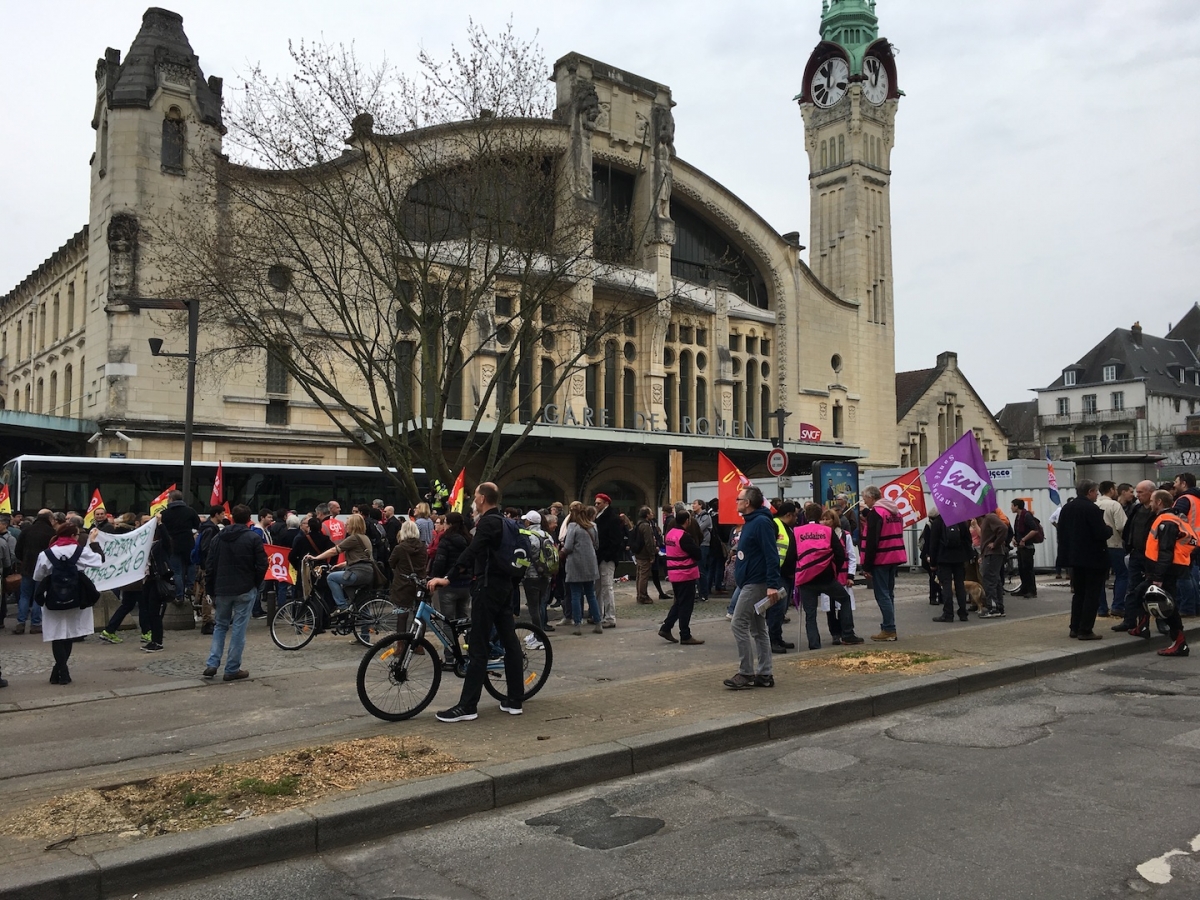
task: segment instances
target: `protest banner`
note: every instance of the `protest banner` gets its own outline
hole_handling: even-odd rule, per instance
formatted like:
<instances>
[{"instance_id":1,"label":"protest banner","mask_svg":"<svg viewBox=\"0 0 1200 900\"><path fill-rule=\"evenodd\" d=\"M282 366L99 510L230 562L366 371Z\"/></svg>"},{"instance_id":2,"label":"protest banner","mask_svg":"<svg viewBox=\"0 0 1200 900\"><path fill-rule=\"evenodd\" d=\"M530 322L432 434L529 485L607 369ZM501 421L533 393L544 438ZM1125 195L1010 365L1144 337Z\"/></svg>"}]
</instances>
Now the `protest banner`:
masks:
<instances>
[{"instance_id":1,"label":"protest banner","mask_svg":"<svg viewBox=\"0 0 1200 900\"><path fill-rule=\"evenodd\" d=\"M120 534L98 533L96 540L104 555L105 563L99 567L85 570L99 591L116 589L133 583L144 578L147 570L150 550L158 520L153 518L148 523L133 531Z\"/></svg>"},{"instance_id":2,"label":"protest banner","mask_svg":"<svg viewBox=\"0 0 1200 900\"><path fill-rule=\"evenodd\" d=\"M288 560L290 548L278 545L265 544L264 549L268 559L268 568L263 580L296 584L295 569L290 565Z\"/></svg>"}]
</instances>

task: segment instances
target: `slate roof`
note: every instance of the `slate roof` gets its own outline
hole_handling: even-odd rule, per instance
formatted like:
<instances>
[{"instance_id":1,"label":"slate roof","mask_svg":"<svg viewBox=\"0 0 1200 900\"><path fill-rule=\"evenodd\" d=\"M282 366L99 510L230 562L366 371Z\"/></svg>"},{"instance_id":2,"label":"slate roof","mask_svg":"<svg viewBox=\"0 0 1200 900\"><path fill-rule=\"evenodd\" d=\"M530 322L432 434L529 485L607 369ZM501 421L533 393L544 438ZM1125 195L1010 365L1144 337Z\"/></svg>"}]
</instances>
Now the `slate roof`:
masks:
<instances>
[{"instance_id":1,"label":"slate roof","mask_svg":"<svg viewBox=\"0 0 1200 900\"><path fill-rule=\"evenodd\" d=\"M1036 434L1035 428L1038 414L1038 400L1033 400L1009 403L1002 408L997 416L997 420L1012 443L1034 443Z\"/></svg>"},{"instance_id":2,"label":"slate roof","mask_svg":"<svg viewBox=\"0 0 1200 900\"><path fill-rule=\"evenodd\" d=\"M1167 339L1184 341L1194 352L1200 353L1200 312L1200 304L1194 304L1184 316L1166 335Z\"/></svg>"},{"instance_id":3,"label":"slate roof","mask_svg":"<svg viewBox=\"0 0 1200 900\"><path fill-rule=\"evenodd\" d=\"M897 408L895 421L900 422L916 403L931 387L943 370L942 366L931 368L899 372L895 373L895 389Z\"/></svg>"},{"instance_id":4,"label":"slate roof","mask_svg":"<svg viewBox=\"0 0 1200 900\"><path fill-rule=\"evenodd\" d=\"M148 8L143 16L142 25L119 69L109 102L110 108L132 107L149 108L150 102L158 88L157 68L160 62L190 68L194 76L194 89L200 118L208 124L222 128L219 81L214 87L207 82L183 28L181 14L159 8Z\"/></svg>"},{"instance_id":5,"label":"slate roof","mask_svg":"<svg viewBox=\"0 0 1200 900\"><path fill-rule=\"evenodd\" d=\"M1200 400L1200 385L1195 384L1195 374L1200 371L1200 360L1186 341L1145 334L1136 324L1136 330L1119 328L1112 331L1076 363L1067 367L1076 371L1076 387L1105 384L1102 371L1105 365L1117 365L1117 381L1144 381L1148 393ZM1042 391L1054 390L1066 387L1062 374ZM1180 383L1177 374L1170 374L1171 367L1184 370L1189 383ZM1185 325L1186 316L1176 330Z\"/></svg>"}]
</instances>

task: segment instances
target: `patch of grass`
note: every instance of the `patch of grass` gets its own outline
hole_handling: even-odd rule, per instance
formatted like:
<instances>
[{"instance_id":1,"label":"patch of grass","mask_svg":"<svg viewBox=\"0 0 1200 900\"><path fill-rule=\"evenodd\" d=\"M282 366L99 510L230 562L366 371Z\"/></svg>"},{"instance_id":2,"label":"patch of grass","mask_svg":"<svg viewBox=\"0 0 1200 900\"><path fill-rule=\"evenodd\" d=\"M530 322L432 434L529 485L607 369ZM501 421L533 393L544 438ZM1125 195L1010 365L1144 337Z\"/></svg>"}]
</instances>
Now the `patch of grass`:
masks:
<instances>
[{"instance_id":1,"label":"patch of grass","mask_svg":"<svg viewBox=\"0 0 1200 900\"><path fill-rule=\"evenodd\" d=\"M183 803L186 808L192 808L209 804L217 798L213 795L202 791L189 791L183 794Z\"/></svg>"},{"instance_id":2,"label":"patch of grass","mask_svg":"<svg viewBox=\"0 0 1200 900\"><path fill-rule=\"evenodd\" d=\"M296 793L300 780L299 775L281 775L276 781L268 781L255 777L243 778L236 782L237 789L271 797L291 795Z\"/></svg>"}]
</instances>

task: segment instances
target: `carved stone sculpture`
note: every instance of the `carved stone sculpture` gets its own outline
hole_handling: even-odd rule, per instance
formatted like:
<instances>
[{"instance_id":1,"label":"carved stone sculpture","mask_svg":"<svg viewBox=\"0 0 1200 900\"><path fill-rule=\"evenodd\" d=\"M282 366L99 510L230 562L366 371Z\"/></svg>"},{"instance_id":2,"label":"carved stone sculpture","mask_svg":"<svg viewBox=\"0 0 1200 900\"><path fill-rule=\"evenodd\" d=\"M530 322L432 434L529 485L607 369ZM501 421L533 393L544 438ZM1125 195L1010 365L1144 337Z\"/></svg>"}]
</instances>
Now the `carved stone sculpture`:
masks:
<instances>
[{"instance_id":1,"label":"carved stone sculpture","mask_svg":"<svg viewBox=\"0 0 1200 900\"><path fill-rule=\"evenodd\" d=\"M136 287L136 271L139 224L135 215L128 213L115 213L110 220L107 232L107 240L109 251L109 296L118 298L133 295Z\"/></svg>"}]
</instances>

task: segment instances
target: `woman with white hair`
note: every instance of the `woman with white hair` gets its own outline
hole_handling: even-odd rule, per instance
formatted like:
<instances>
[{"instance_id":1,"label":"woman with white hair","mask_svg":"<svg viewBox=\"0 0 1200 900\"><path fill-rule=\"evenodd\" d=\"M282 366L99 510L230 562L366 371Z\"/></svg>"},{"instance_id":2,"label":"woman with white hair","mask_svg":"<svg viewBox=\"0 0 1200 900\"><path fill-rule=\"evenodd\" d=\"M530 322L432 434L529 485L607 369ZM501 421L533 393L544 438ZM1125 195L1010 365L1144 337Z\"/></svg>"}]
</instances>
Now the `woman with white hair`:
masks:
<instances>
[{"instance_id":1,"label":"woman with white hair","mask_svg":"<svg viewBox=\"0 0 1200 900\"><path fill-rule=\"evenodd\" d=\"M394 574L391 582L390 593L391 602L397 607L407 611L398 617L397 630L402 633L407 630L415 609L417 595L415 584L409 580L409 575L415 575L422 579L426 577L428 560L425 543L422 539L417 524L407 519L400 527L397 544L390 554L388 562Z\"/></svg>"}]
</instances>

